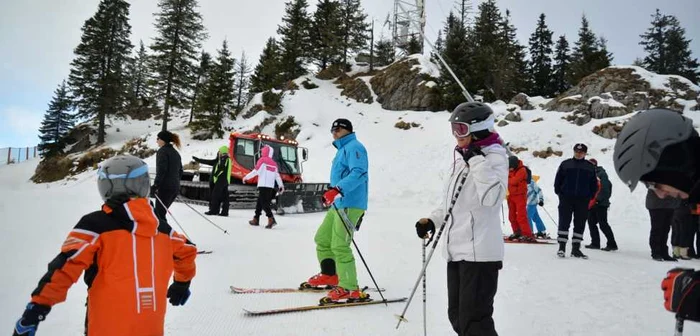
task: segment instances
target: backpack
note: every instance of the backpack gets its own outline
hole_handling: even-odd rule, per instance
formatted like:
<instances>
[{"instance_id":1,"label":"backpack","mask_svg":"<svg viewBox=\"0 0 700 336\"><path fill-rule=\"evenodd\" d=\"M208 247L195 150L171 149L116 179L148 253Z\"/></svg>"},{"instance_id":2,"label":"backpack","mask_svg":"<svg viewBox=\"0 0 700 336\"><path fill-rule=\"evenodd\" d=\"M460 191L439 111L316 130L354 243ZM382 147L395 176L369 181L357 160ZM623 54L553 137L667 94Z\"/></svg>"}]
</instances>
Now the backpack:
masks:
<instances>
[{"instance_id":1,"label":"backpack","mask_svg":"<svg viewBox=\"0 0 700 336\"><path fill-rule=\"evenodd\" d=\"M530 168L526 166L523 167L525 168L527 173L526 181L529 185L532 181L532 174Z\"/></svg>"}]
</instances>

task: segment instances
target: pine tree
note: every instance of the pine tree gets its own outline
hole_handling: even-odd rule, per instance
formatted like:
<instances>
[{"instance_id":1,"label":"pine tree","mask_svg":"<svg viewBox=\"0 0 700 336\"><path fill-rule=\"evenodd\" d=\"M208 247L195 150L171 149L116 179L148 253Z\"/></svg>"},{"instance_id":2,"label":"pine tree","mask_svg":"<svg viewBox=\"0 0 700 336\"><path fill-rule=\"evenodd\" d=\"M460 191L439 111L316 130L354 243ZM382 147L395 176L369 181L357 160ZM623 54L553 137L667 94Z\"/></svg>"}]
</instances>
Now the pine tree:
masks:
<instances>
[{"instance_id":1,"label":"pine tree","mask_svg":"<svg viewBox=\"0 0 700 336\"><path fill-rule=\"evenodd\" d=\"M280 49L275 38L269 38L262 52L251 79L251 91L257 93L281 86L283 79L281 75L281 70L282 66L280 56Z\"/></svg>"},{"instance_id":2,"label":"pine tree","mask_svg":"<svg viewBox=\"0 0 700 336\"><path fill-rule=\"evenodd\" d=\"M597 48L598 50L596 55L595 64L595 68L602 69L608 67L612 64L613 56L607 49L607 39L601 36L597 43Z\"/></svg>"},{"instance_id":3,"label":"pine tree","mask_svg":"<svg viewBox=\"0 0 700 336\"><path fill-rule=\"evenodd\" d=\"M375 43L375 52L376 54L375 59L375 63L379 66L385 66L390 64L394 62L395 58L395 51L392 40L381 39Z\"/></svg>"},{"instance_id":4,"label":"pine tree","mask_svg":"<svg viewBox=\"0 0 700 336\"><path fill-rule=\"evenodd\" d=\"M228 44L225 39L220 50L218 50L218 55L211 66L206 86L199 100L195 120L191 124L191 128L194 133L202 132L206 135L198 139L209 138L212 136L221 137L223 133L222 123L226 115L230 115L234 107L235 93L234 89L235 79L235 61L228 48Z\"/></svg>"},{"instance_id":5,"label":"pine tree","mask_svg":"<svg viewBox=\"0 0 700 336\"><path fill-rule=\"evenodd\" d=\"M530 56L529 71L530 81L532 85L530 91L534 95L550 96L553 94L552 79L552 48L553 44L552 37L553 33L547 26L545 21L546 17L543 12L539 17L535 32L532 33L529 42L529 50Z\"/></svg>"},{"instance_id":6,"label":"pine tree","mask_svg":"<svg viewBox=\"0 0 700 336\"><path fill-rule=\"evenodd\" d=\"M699 75L698 70L699 65L697 59L692 58L689 46L690 40L686 39L684 30L675 16L669 15L662 15L658 9L652 17L651 26L646 33L639 36L643 38L639 45L643 45L646 53L643 62L645 68L650 71L662 74L671 74L683 76L697 83Z\"/></svg>"},{"instance_id":7,"label":"pine tree","mask_svg":"<svg viewBox=\"0 0 700 336\"><path fill-rule=\"evenodd\" d=\"M467 30L459 18L451 11L443 29L445 36L444 48L441 55L460 81L466 85L472 84L470 73L471 51L472 50L467 40ZM441 75L437 83L442 95L443 105L445 109L451 110L465 100L461 89L452 76L444 67L441 67Z\"/></svg>"},{"instance_id":8,"label":"pine tree","mask_svg":"<svg viewBox=\"0 0 700 336\"><path fill-rule=\"evenodd\" d=\"M406 55L410 55L422 53L423 48L423 44L422 40L419 36L419 34L412 34L409 40L403 48Z\"/></svg>"},{"instance_id":9,"label":"pine tree","mask_svg":"<svg viewBox=\"0 0 700 336\"><path fill-rule=\"evenodd\" d=\"M103 143L105 139L105 118L118 112L124 107L127 96L128 86L125 68L133 46L129 40L131 29L128 19L130 5L125 0L100 0L96 14L85 22L82 28L83 33L81 41L74 51L76 58L72 61L68 84L73 94L78 111L78 117L90 119L96 118L98 122L98 134L97 143Z\"/></svg>"},{"instance_id":10,"label":"pine tree","mask_svg":"<svg viewBox=\"0 0 700 336\"><path fill-rule=\"evenodd\" d=\"M251 68L250 63L244 51L242 53L240 61L236 63L235 74L235 86L236 98L235 111L240 112L244 105L247 101L246 97L248 93L248 89L250 86L250 78Z\"/></svg>"},{"instance_id":11,"label":"pine tree","mask_svg":"<svg viewBox=\"0 0 700 336\"><path fill-rule=\"evenodd\" d=\"M571 86L569 81L570 75L570 66L571 58L569 52L569 46L565 36L560 35L556 45L554 54L553 77L553 81L552 86L554 95L559 95L568 90Z\"/></svg>"},{"instance_id":12,"label":"pine tree","mask_svg":"<svg viewBox=\"0 0 700 336\"><path fill-rule=\"evenodd\" d=\"M347 65L348 54L358 52L367 46L369 25L366 21L368 16L363 11L359 0L341 0L341 23L339 29L341 41L342 57L342 64Z\"/></svg>"},{"instance_id":13,"label":"pine tree","mask_svg":"<svg viewBox=\"0 0 700 336\"><path fill-rule=\"evenodd\" d=\"M136 56L132 59L130 61L127 68L127 72L129 80L128 103L128 108L133 109L140 109L150 105L151 90L150 85L151 76L149 66L149 56L142 40L140 42L140 46Z\"/></svg>"},{"instance_id":14,"label":"pine tree","mask_svg":"<svg viewBox=\"0 0 700 336\"><path fill-rule=\"evenodd\" d=\"M335 0L319 0L316 10L313 15L313 19L311 25L310 34L313 52L311 57L322 70L327 68L328 64L338 64L342 56L342 47L341 38L338 29L341 24L341 4Z\"/></svg>"},{"instance_id":15,"label":"pine tree","mask_svg":"<svg viewBox=\"0 0 700 336\"><path fill-rule=\"evenodd\" d=\"M499 85L494 85L494 92L497 98L504 100L509 99L519 92L526 92L529 88L529 84L527 74L527 63L525 59L525 47L518 42L515 28L510 21L510 11L507 10L500 23L500 31L502 48L505 53L504 57L498 58L496 64L500 64L495 70L500 74L498 79Z\"/></svg>"},{"instance_id":16,"label":"pine tree","mask_svg":"<svg viewBox=\"0 0 700 336\"><path fill-rule=\"evenodd\" d=\"M500 74L494 71L502 66L506 61L507 52L504 49L501 30L502 20L502 16L494 0L488 0L478 5L478 14L474 26L473 44L475 46L472 68L473 77L469 87L470 91L476 92L480 89L485 88L484 94L484 98L488 100L493 100L502 93L500 88L495 87L500 84Z\"/></svg>"},{"instance_id":17,"label":"pine tree","mask_svg":"<svg viewBox=\"0 0 700 336\"><path fill-rule=\"evenodd\" d=\"M281 53L282 78L284 82L292 80L307 73L304 65L307 57L310 56L309 47L311 45L309 36L311 20L307 11L308 4L306 0L292 0L285 5L285 14L282 20L282 25L278 26L277 32L281 37L280 47Z\"/></svg>"},{"instance_id":18,"label":"pine tree","mask_svg":"<svg viewBox=\"0 0 700 336\"><path fill-rule=\"evenodd\" d=\"M199 67L197 69L197 78L195 82L195 86L193 90L192 102L191 106L189 123L191 123L196 112L197 103L199 94L205 86L208 78L209 72L211 65L211 55L204 51L202 51L200 59Z\"/></svg>"},{"instance_id":19,"label":"pine tree","mask_svg":"<svg viewBox=\"0 0 700 336\"><path fill-rule=\"evenodd\" d=\"M73 108L73 103L69 95L66 81L64 80L61 85L57 88L46 112L39 131L40 144L38 145L38 149L41 154L42 158L47 158L62 154L65 147L65 137L73 126L74 118L70 112Z\"/></svg>"},{"instance_id":20,"label":"pine tree","mask_svg":"<svg viewBox=\"0 0 700 336\"><path fill-rule=\"evenodd\" d=\"M155 27L158 35L154 38L154 42L151 48L154 52L153 59L153 70L156 80L158 96L164 100L162 130L167 130L170 108L181 108L189 100L188 95L195 84L196 74L196 64L201 46L201 41L206 38L206 34L201 15L197 10L198 4L197 0L159 0L158 5L161 12L155 14L156 18Z\"/></svg>"},{"instance_id":21,"label":"pine tree","mask_svg":"<svg viewBox=\"0 0 700 336\"><path fill-rule=\"evenodd\" d=\"M604 59L608 57L601 57L600 42L595 35L590 29L588 21L584 14L582 18L582 25L579 31L579 39L575 42L575 46L572 54L571 67L571 77L570 81L572 84L576 84L585 77L603 68Z\"/></svg>"},{"instance_id":22,"label":"pine tree","mask_svg":"<svg viewBox=\"0 0 700 336\"><path fill-rule=\"evenodd\" d=\"M469 16L473 9L473 5L471 0L455 0L455 8L459 19L462 26L467 27L469 26Z\"/></svg>"}]
</instances>

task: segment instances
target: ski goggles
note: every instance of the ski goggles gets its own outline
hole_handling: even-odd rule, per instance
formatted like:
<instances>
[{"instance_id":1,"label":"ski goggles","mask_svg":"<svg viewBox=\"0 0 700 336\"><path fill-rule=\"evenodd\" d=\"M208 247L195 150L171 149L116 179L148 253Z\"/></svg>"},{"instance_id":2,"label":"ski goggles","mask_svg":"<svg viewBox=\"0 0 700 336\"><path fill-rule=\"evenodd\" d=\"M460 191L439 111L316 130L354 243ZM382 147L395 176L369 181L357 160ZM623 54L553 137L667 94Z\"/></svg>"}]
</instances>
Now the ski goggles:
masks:
<instances>
[{"instance_id":1,"label":"ski goggles","mask_svg":"<svg viewBox=\"0 0 700 336\"><path fill-rule=\"evenodd\" d=\"M466 137L470 135L470 128L469 124L458 122L452 122L451 124L452 132L455 137L460 138Z\"/></svg>"}]
</instances>

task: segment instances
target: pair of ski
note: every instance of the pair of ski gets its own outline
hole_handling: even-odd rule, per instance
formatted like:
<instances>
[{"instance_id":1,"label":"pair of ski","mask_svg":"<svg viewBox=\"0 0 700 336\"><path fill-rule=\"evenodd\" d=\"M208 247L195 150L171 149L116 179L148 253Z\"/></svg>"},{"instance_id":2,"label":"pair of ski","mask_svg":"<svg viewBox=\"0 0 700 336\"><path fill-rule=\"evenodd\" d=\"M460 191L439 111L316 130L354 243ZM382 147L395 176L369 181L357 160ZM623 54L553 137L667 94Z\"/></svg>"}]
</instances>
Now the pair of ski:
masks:
<instances>
[{"instance_id":1,"label":"pair of ski","mask_svg":"<svg viewBox=\"0 0 700 336\"><path fill-rule=\"evenodd\" d=\"M513 244L554 244L556 243L554 239L537 239L534 241L529 241L513 240L509 240L507 235L502 238L504 239L504 243Z\"/></svg>"},{"instance_id":2,"label":"pair of ski","mask_svg":"<svg viewBox=\"0 0 700 336\"><path fill-rule=\"evenodd\" d=\"M243 309L246 315L251 316L273 315L277 314L308 311L346 307L351 307L378 304L401 302L406 301L408 298L396 298L398 299L376 300L370 299L366 301L335 303L302 306L274 309L253 311L253 310ZM245 288L230 286L231 292L235 294L262 294L295 293L320 293L329 290L324 288L301 289L299 288ZM371 288L365 287L362 291L368 291L377 292L377 288ZM385 291L383 288L379 291Z\"/></svg>"}]
</instances>

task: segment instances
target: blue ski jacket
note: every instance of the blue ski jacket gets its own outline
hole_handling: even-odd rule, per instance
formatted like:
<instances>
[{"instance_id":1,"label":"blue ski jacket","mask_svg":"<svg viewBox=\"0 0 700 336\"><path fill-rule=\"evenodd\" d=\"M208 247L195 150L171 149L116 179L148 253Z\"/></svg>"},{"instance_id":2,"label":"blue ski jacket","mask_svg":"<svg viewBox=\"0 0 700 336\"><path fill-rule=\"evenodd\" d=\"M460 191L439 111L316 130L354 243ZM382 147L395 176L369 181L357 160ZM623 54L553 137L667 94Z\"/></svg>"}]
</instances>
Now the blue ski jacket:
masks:
<instances>
[{"instance_id":1,"label":"blue ski jacket","mask_svg":"<svg viewBox=\"0 0 700 336\"><path fill-rule=\"evenodd\" d=\"M335 204L338 208L355 208L366 210L368 205L368 161L367 152L365 148L357 139L354 132L332 142L335 148L336 146L337 151L331 167L330 182L331 187L338 187L344 197L336 199Z\"/></svg>"}]
</instances>

